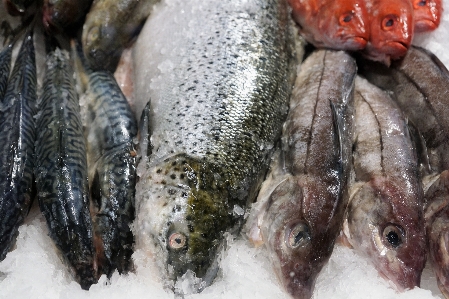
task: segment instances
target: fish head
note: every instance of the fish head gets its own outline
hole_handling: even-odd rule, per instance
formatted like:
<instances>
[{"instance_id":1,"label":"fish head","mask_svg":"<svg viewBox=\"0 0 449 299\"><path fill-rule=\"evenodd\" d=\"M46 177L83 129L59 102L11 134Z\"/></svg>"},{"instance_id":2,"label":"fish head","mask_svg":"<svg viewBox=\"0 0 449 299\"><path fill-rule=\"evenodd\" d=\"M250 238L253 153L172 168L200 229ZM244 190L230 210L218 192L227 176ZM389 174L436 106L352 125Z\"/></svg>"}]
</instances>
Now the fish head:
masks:
<instances>
[{"instance_id":1,"label":"fish head","mask_svg":"<svg viewBox=\"0 0 449 299\"><path fill-rule=\"evenodd\" d=\"M354 0L349 1L345 0L338 0L336 1L327 1L330 3L322 8L323 15L319 15L319 30L327 36L328 42L334 49L341 49L353 51L364 49L369 39L369 15L364 1Z\"/></svg>"},{"instance_id":2,"label":"fish head","mask_svg":"<svg viewBox=\"0 0 449 299\"><path fill-rule=\"evenodd\" d=\"M136 201L137 213L137 238L136 242L138 248L153 248L156 259L171 288L177 293L183 294L198 293L213 282L219 269L220 254L225 245L225 232L229 228L231 219L234 215L231 208L229 208L226 188L218 182L223 181L218 178L219 170L211 169L207 164L188 158L183 155L175 155L150 168L144 198Z\"/></svg>"},{"instance_id":3,"label":"fish head","mask_svg":"<svg viewBox=\"0 0 449 299\"><path fill-rule=\"evenodd\" d=\"M404 56L411 45L414 31L414 25L413 10L411 2L407 0L390 1L381 0L373 2L372 15L370 23L370 39L367 51L368 56L375 60L391 59L395 60Z\"/></svg>"},{"instance_id":4,"label":"fish head","mask_svg":"<svg viewBox=\"0 0 449 299\"><path fill-rule=\"evenodd\" d=\"M313 212L309 213L305 203L313 196L320 194L321 185L302 176L297 177L291 176L277 186L270 195L270 205L265 219L267 224L261 228L264 241L267 245L275 272L279 280L287 291L294 298L311 298L317 276L327 261L331 254L333 246L333 239L328 236L326 225L319 225L327 221Z\"/></svg>"},{"instance_id":5,"label":"fish head","mask_svg":"<svg viewBox=\"0 0 449 299\"><path fill-rule=\"evenodd\" d=\"M407 196L399 185L384 177L377 177L366 183L361 184L353 194L347 212L347 219L344 224L344 232L349 242L359 254L366 256L377 269L380 275L393 282L399 291L411 289L420 284L421 273L426 261L426 241L421 206L413 207L407 204Z\"/></svg>"},{"instance_id":6,"label":"fish head","mask_svg":"<svg viewBox=\"0 0 449 299\"><path fill-rule=\"evenodd\" d=\"M412 3L413 3L415 26L415 32L423 32L435 30L439 25L441 19L442 9L442 0L413 0Z\"/></svg>"}]
</instances>

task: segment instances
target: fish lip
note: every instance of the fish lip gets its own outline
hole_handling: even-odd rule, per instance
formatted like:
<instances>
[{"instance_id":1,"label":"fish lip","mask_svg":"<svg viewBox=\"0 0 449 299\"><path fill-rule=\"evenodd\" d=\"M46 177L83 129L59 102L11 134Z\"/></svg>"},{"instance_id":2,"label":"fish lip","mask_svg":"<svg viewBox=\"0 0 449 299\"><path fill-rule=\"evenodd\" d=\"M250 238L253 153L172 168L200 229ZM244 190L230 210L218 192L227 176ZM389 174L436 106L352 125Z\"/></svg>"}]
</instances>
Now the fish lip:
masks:
<instances>
[{"instance_id":1,"label":"fish lip","mask_svg":"<svg viewBox=\"0 0 449 299\"><path fill-rule=\"evenodd\" d=\"M364 37L360 36L355 36L348 38L348 42L349 41L353 44L358 44L359 46L356 50L361 50L365 48L368 42L368 39Z\"/></svg>"},{"instance_id":2,"label":"fish lip","mask_svg":"<svg viewBox=\"0 0 449 299\"><path fill-rule=\"evenodd\" d=\"M435 30L438 26L437 22L434 21L436 20L428 19L421 19L423 20L415 21L415 27L414 29L415 33L420 33L424 32L431 31Z\"/></svg>"},{"instance_id":3,"label":"fish lip","mask_svg":"<svg viewBox=\"0 0 449 299\"><path fill-rule=\"evenodd\" d=\"M407 53L409 46L410 45L405 42L401 41L387 41L382 48L387 55L393 60L398 59L402 57Z\"/></svg>"}]
</instances>

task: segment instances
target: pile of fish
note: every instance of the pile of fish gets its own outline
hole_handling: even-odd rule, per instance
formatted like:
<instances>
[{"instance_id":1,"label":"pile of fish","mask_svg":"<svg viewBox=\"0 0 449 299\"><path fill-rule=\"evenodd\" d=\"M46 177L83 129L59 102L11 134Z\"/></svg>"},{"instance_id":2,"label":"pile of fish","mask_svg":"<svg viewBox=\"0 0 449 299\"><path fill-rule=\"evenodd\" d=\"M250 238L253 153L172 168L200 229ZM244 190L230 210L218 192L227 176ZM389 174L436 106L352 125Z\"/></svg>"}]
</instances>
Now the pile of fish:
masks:
<instances>
[{"instance_id":1,"label":"pile of fish","mask_svg":"<svg viewBox=\"0 0 449 299\"><path fill-rule=\"evenodd\" d=\"M393 9L409 13L400 2L392 8L384 3L308 1L304 23L297 2L290 1L294 17L307 41L332 50L310 48L298 34L286 0L168 1L156 7L153 16L141 27L156 1L126 1L108 10L109 2L95 0L72 7L58 1L4 1L10 12L23 15L23 27L12 31L0 55L0 261L10 250L35 197L46 220L51 237L82 288L87 290L103 273L110 277L115 270L123 274L133 270L131 255L137 248L157 262L164 285L178 296L199 292L214 282L230 235L239 235L245 220L249 225L248 237L254 244L266 246L276 277L293 298L311 298L317 276L330 257L335 243L340 241L371 260L381 275L393 282L399 292L419 285L428 254L443 293L449 297L449 268L446 245L449 226L449 158L449 124L445 119L449 90L449 72L435 56L419 48L410 47L412 35L385 53L390 39L374 31L376 21L384 27L398 26L403 33L438 27L442 3L429 1L414 3L435 13L431 23L416 17L403 17ZM134 99L131 107L111 73L117 66L120 54L142 29L134 47ZM361 34L349 39L322 13L331 12L338 22L359 28ZM46 44L46 69L36 69L35 44ZM23 39L11 72L12 50ZM36 78L40 72L46 73L41 87ZM34 38L33 31L45 31L44 38ZM361 55L343 52L365 48ZM317 23L326 20L327 29Z\"/></svg>"}]
</instances>

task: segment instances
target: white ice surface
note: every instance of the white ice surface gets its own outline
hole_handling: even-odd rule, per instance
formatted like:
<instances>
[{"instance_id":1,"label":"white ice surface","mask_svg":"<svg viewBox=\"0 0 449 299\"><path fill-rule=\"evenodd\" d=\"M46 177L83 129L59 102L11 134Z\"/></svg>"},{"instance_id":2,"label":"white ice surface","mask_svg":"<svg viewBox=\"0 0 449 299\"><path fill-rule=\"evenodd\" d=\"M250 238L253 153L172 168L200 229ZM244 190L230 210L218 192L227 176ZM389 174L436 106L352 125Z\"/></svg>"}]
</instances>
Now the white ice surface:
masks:
<instances>
[{"instance_id":1,"label":"white ice surface","mask_svg":"<svg viewBox=\"0 0 449 299\"><path fill-rule=\"evenodd\" d=\"M0 298L57 298L61 299L80 298L136 299L141 298L174 298L173 293L164 291L153 263L138 252L134 253L136 272L125 276L114 274L109 282L103 275L98 284L91 287L90 291L83 291L72 279L66 268L62 263L49 237L47 228L37 206L34 206L25 224L21 227L16 246L0 264ZM379 277L374 267L345 247L337 246L328 264L321 272L315 288L314 298L377 298L381 299L396 298L417 298L421 299L443 297L439 292L433 274L429 268L425 269L422 280L422 289L418 288L399 294L394 291L385 280ZM221 273L213 285L205 289L203 293L185 297L190 299L201 298L289 298L278 285L270 264L263 248L253 248L243 239L232 242L223 260ZM449 67L449 0L442 0L447 9L439 29L432 33L415 37L415 43L431 50Z\"/></svg>"}]
</instances>

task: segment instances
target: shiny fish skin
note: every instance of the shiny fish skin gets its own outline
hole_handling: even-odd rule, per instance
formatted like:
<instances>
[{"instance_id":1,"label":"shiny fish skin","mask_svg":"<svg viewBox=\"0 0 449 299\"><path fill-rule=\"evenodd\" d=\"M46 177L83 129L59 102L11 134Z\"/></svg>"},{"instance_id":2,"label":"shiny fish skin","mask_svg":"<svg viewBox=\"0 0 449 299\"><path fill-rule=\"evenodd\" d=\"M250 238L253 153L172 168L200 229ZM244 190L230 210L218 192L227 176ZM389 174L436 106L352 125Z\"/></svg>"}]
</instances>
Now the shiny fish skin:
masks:
<instances>
[{"instance_id":1,"label":"shiny fish skin","mask_svg":"<svg viewBox=\"0 0 449 299\"><path fill-rule=\"evenodd\" d=\"M89 204L86 153L86 148L83 134L78 97L75 92L74 87L73 73L68 53L58 48L47 54L46 73L43 88L43 93L39 101L39 109L36 122L37 133L36 146L36 178L39 206L47 221L51 237L73 269L75 277L83 289L89 289L90 285L96 282L95 271L95 252L93 243L92 224L89 211Z\"/></svg>"},{"instance_id":2,"label":"shiny fish skin","mask_svg":"<svg viewBox=\"0 0 449 299\"><path fill-rule=\"evenodd\" d=\"M80 23L84 18L88 11L91 5L92 0L44 0L42 10L42 18L44 26L48 32L58 33L66 30L71 31L82 25Z\"/></svg>"},{"instance_id":3,"label":"shiny fish skin","mask_svg":"<svg viewBox=\"0 0 449 299\"><path fill-rule=\"evenodd\" d=\"M18 228L23 222L28 212L34 197L33 179L35 127L34 117L36 110L36 71L35 56L32 32L27 32L21 47L8 83L4 98L0 104L0 260L3 260L13 244L18 233Z\"/></svg>"},{"instance_id":4,"label":"shiny fish skin","mask_svg":"<svg viewBox=\"0 0 449 299\"><path fill-rule=\"evenodd\" d=\"M411 0L413 5L414 11L414 24L415 22L414 31L416 33L420 33L435 30L439 26L443 9L442 0Z\"/></svg>"},{"instance_id":5,"label":"shiny fish skin","mask_svg":"<svg viewBox=\"0 0 449 299\"><path fill-rule=\"evenodd\" d=\"M256 242L266 242L274 269L283 286L293 298L310 298L317 276L330 257L336 239L340 231L347 202L346 184L349 172L349 162L352 138L352 113L354 81L357 68L354 59L344 52L324 51L313 52L301 65L290 102L290 111L284 126L280 158L274 162L269 175L270 179L265 181L258 197L257 205L262 206L261 213L249 216L257 218L250 237Z\"/></svg>"},{"instance_id":6,"label":"shiny fish skin","mask_svg":"<svg viewBox=\"0 0 449 299\"><path fill-rule=\"evenodd\" d=\"M160 0L142 0L138 1L132 0L95 0L92 5L84 23L82 37L82 42L84 54L90 65L93 69L114 71L118 63L123 50L139 32L145 20L149 15L154 4Z\"/></svg>"},{"instance_id":7,"label":"shiny fish skin","mask_svg":"<svg viewBox=\"0 0 449 299\"><path fill-rule=\"evenodd\" d=\"M349 186L350 199L343 231L348 241L358 253L368 257L382 276L386 277L396 285L397 289L401 291L419 286L421 275L426 259L426 244L423 213L423 196L416 152L410 137L406 121L402 113L387 94L359 76L356 80L355 101L353 170L354 174Z\"/></svg>"},{"instance_id":8,"label":"shiny fish skin","mask_svg":"<svg viewBox=\"0 0 449 299\"><path fill-rule=\"evenodd\" d=\"M288 98L292 84L290 76L292 55L289 50L291 43L288 37L288 17L287 4L285 0L217 1L171 1L159 9L157 14L152 15L140 35L135 47L135 56L143 59L135 62L136 109L138 116L150 98L149 129L152 137L140 136L150 141L149 147L139 151L151 153L149 157L144 156L139 166L140 178L136 188L136 247L154 255L162 269L168 285L175 279L175 293L200 291L215 279L220 253L225 246L224 232L235 232L240 229L247 204L255 199L275 142L280 136L282 123L286 116ZM195 276L200 279L186 280ZM190 289L182 288L188 284Z\"/></svg>"},{"instance_id":9,"label":"shiny fish skin","mask_svg":"<svg viewBox=\"0 0 449 299\"><path fill-rule=\"evenodd\" d=\"M9 43L0 53L0 102L2 101L6 91L8 78L10 73L11 63L11 58L13 45Z\"/></svg>"},{"instance_id":10,"label":"shiny fish skin","mask_svg":"<svg viewBox=\"0 0 449 299\"><path fill-rule=\"evenodd\" d=\"M127 101L112 75L107 72L91 72L89 76L89 87L84 96L88 107L87 125L87 147L91 196L94 230L97 245L98 265L100 271L110 276L115 269L122 273L126 273L132 266L131 257L133 250L134 238L129 225L134 221L135 203L136 163L136 156L133 141L137 134L137 122Z\"/></svg>"}]
</instances>

